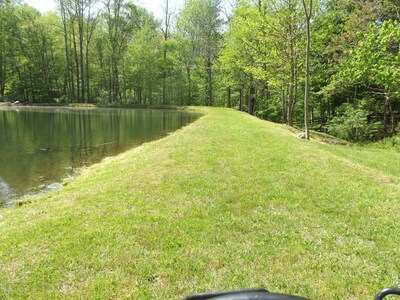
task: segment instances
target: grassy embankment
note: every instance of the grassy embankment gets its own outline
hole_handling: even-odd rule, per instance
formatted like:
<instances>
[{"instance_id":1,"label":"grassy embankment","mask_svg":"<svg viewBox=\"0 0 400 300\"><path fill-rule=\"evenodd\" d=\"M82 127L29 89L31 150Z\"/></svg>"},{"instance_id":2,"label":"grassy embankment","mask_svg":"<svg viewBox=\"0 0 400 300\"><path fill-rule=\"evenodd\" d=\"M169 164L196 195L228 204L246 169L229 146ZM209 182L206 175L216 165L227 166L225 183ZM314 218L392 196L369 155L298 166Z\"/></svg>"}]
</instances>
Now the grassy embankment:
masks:
<instances>
[{"instance_id":1,"label":"grassy embankment","mask_svg":"<svg viewBox=\"0 0 400 300\"><path fill-rule=\"evenodd\" d=\"M207 109L207 114L196 122L161 140L153 142L91 167L61 191L40 198L17 209L0 211L0 298L65 299L83 298L94 299L176 299L195 292L260 286L275 292L292 293L316 299L369 299L384 286L400 286L400 154L391 151L327 145L300 140L282 126L259 120L245 114L223 109Z\"/></svg>"}]
</instances>

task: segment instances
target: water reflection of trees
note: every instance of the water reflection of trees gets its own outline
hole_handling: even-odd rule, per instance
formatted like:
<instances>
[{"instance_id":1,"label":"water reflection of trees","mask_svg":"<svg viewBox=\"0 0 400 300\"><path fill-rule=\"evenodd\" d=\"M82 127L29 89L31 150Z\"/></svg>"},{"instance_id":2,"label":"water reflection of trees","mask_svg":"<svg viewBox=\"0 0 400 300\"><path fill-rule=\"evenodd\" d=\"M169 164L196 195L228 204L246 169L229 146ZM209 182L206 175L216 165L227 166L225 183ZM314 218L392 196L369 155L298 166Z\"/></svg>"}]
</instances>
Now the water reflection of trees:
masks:
<instances>
[{"instance_id":1,"label":"water reflection of trees","mask_svg":"<svg viewBox=\"0 0 400 300\"><path fill-rule=\"evenodd\" d=\"M181 127L198 117L187 112L164 110L130 110L112 109L108 110L98 109L85 110L69 109L22 109L18 111L6 110L0 111L0 175L12 190L18 190L24 193L32 187L58 180L67 174L67 170L95 163L107 156L115 155L135 146L160 137Z\"/></svg>"}]
</instances>

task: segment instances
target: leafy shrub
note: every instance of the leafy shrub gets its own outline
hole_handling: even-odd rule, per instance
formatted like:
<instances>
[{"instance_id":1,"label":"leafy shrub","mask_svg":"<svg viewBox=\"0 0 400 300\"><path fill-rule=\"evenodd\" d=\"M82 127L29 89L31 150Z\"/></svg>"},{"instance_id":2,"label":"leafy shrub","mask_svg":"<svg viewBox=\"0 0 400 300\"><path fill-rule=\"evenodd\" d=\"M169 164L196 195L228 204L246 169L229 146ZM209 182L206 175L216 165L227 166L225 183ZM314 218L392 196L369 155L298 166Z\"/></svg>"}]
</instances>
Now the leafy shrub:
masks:
<instances>
[{"instance_id":1,"label":"leafy shrub","mask_svg":"<svg viewBox=\"0 0 400 300\"><path fill-rule=\"evenodd\" d=\"M400 152L400 134L385 138L374 145L376 145L381 148L390 149Z\"/></svg>"},{"instance_id":2,"label":"leafy shrub","mask_svg":"<svg viewBox=\"0 0 400 300\"><path fill-rule=\"evenodd\" d=\"M108 105L110 102L109 97L109 93L107 91L103 90L102 90L98 96L96 98L97 103L101 105Z\"/></svg>"},{"instance_id":3,"label":"leafy shrub","mask_svg":"<svg viewBox=\"0 0 400 300\"><path fill-rule=\"evenodd\" d=\"M380 123L369 124L367 119L368 113L367 111L349 106L350 105L346 105L341 108L343 113L335 117L329 121L327 125L328 133L342 139L353 141L358 141L370 139L378 129L380 125Z\"/></svg>"},{"instance_id":4,"label":"leafy shrub","mask_svg":"<svg viewBox=\"0 0 400 300\"><path fill-rule=\"evenodd\" d=\"M278 98L272 98L267 102L260 100L259 102L258 109L255 113L256 116L262 119L274 122L280 123L284 120L282 120L282 115L280 103L280 99Z\"/></svg>"}]
</instances>

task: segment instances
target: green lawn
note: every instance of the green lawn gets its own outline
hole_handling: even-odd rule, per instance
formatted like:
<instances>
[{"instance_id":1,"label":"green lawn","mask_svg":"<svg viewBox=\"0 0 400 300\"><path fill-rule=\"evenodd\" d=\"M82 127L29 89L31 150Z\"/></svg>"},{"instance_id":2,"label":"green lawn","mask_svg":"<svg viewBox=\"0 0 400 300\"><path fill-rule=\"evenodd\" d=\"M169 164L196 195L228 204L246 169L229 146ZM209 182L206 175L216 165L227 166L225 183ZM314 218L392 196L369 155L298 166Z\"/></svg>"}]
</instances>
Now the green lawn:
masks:
<instances>
[{"instance_id":1,"label":"green lawn","mask_svg":"<svg viewBox=\"0 0 400 300\"><path fill-rule=\"evenodd\" d=\"M89 168L61 191L37 199L16 209L0 211L0 299L125 299L179 299L190 293L250 287L264 287L274 292L292 293L315 299L370 299L383 287L400 285L400 154L386 150L322 144L314 141L308 142L297 138L283 126L259 120L246 114L226 109L199 109L207 113L201 119L163 139L149 143Z\"/></svg>"}]
</instances>

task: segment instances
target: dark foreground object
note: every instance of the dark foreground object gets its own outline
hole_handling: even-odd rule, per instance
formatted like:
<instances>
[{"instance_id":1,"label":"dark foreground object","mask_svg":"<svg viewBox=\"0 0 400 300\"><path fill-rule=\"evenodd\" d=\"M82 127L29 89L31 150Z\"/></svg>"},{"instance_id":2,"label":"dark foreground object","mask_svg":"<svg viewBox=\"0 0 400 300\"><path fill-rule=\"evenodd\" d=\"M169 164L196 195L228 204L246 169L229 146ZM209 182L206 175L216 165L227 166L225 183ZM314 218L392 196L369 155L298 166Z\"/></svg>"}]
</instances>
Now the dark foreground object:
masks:
<instances>
[{"instance_id":1,"label":"dark foreground object","mask_svg":"<svg viewBox=\"0 0 400 300\"><path fill-rule=\"evenodd\" d=\"M182 299L183 300L309 300L306 298L295 296L280 294L270 293L266 290L261 288L251 289L218 292L207 293L203 293L189 296ZM375 300L380 300L384 299L387 295L400 295L400 288L388 288L383 290L376 295Z\"/></svg>"},{"instance_id":2,"label":"dark foreground object","mask_svg":"<svg viewBox=\"0 0 400 300\"><path fill-rule=\"evenodd\" d=\"M399 295L400 297L400 288L388 288L383 290L376 295L375 300L381 300L385 297L389 295Z\"/></svg>"},{"instance_id":3,"label":"dark foreground object","mask_svg":"<svg viewBox=\"0 0 400 300\"><path fill-rule=\"evenodd\" d=\"M205 293L189 296L181 300L308 300L305 298L280 294L269 293L266 289L247 289L245 290L228 291L209 293Z\"/></svg>"}]
</instances>

